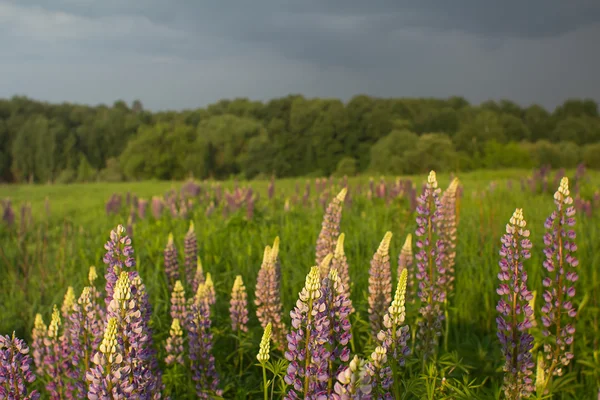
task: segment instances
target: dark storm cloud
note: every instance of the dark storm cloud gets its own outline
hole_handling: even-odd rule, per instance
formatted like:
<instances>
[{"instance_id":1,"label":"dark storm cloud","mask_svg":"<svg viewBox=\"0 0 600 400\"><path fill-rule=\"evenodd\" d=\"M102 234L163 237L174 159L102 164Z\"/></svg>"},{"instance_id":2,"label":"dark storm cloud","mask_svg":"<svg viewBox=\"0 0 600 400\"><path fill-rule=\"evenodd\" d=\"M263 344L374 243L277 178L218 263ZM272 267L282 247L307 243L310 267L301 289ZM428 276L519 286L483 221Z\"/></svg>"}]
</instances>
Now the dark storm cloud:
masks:
<instances>
[{"instance_id":1,"label":"dark storm cloud","mask_svg":"<svg viewBox=\"0 0 600 400\"><path fill-rule=\"evenodd\" d=\"M50 99L94 102L141 97L147 105L156 108L171 108L201 105L226 97L245 96L262 99L298 91L309 96L348 97L359 92L385 96L437 96L462 95L474 101L505 96L524 103L536 101L551 106L571 96L600 97L600 86L596 72L600 67L600 56L596 50L600 29L600 0L532 0L528 1L436 0L257 0L249 2L182 0L0 0L0 52L3 56L0 72L13 78L0 83L0 97L20 93Z\"/></svg>"}]
</instances>

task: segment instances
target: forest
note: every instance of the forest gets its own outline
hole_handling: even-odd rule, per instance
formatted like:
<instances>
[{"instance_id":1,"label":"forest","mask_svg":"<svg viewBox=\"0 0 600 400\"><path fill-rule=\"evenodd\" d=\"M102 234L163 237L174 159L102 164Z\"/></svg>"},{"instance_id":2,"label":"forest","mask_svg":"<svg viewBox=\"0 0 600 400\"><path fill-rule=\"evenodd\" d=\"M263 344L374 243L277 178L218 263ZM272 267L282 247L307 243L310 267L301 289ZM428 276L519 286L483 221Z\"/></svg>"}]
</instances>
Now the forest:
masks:
<instances>
[{"instance_id":1,"label":"forest","mask_svg":"<svg viewBox=\"0 0 600 400\"><path fill-rule=\"evenodd\" d=\"M379 98L357 95L345 103L338 99L307 98L298 94L263 102L246 99L222 100L206 107L192 110L150 112L137 100L130 105L118 100L112 105L91 106L67 103L52 104L18 96L0 100L0 183L63 183L96 181L177 180L192 176L198 179L257 178L370 174L397 175L423 173L433 169L437 171L467 171L479 169L526 168L545 166L571 168L581 163L592 169L600 169L600 119L597 102L589 99L569 99L552 111L535 104L523 107L509 100L489 101L475 106L459 96L445 99L423 98Z\"/></svg>"}]
</instances>

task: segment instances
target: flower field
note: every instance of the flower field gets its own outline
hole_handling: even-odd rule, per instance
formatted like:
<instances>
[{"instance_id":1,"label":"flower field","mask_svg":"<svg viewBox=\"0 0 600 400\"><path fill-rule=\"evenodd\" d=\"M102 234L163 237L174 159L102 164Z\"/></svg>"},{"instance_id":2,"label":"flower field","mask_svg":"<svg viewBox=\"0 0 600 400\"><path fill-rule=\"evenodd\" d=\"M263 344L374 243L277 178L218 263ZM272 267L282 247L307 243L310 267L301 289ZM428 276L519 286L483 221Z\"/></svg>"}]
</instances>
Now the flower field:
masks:
<instances>
[{"instance_id":1,"label":"flower field","mask_svg":"<svg viewBox=\"0 0 600 400\"><path fill-rule=\"evenodd\" d=\"M457 176L435 175L394 178L346 178L226 182L152 182L50 186L1 186L0 274L0 398L99 399L275 398L346 399L600 399L600 175L580 167L576 170L476 172Z\"/></svg>"}]
</instances>

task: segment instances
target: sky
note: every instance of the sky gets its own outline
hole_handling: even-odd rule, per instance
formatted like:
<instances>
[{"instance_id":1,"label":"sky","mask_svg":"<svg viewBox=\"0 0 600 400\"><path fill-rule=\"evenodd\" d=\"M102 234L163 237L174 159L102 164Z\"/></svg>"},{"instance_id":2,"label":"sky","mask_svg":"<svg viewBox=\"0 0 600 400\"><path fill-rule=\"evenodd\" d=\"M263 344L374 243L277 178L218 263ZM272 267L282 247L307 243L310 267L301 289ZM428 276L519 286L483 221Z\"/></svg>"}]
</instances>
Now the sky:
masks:
<instances>
[{"instance_id":1,"label":"sky","mask_svg":"<svg viewBox=\"0 0 600 400\"><path fill-rule=\"evenodd\" d=\"M311 97L339 98L345 101L358 94L386 97L436 97L463 96L472 103L507 98L525 106L536 102L551 110L568 98L590 98L600 101L600 1L596 0L294 0L0 0L0 99L22 94L38 100L93 104L140 99L147 110L197 108L228 98L244 97L263 101L293 93Z\"/></svg>"}]
</instances>

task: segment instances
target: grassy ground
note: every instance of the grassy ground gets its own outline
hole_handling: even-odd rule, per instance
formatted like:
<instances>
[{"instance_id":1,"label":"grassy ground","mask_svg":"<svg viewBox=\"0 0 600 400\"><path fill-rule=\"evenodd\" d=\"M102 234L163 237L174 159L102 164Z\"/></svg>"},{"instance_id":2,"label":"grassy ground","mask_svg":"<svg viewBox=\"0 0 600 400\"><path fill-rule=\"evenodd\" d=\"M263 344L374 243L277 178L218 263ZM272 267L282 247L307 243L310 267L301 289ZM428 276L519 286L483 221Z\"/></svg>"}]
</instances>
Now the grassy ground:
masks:
<instances>
[{"instance_id":1,"label":"grassy ground","mask_svg":"<svg viewBox=\"0 0 600 400\"><path fill-rule=\"evenodd\" d=\"M224 218L219 211L206 218L203 207L196 208L190 218L195 223L200 255L206 270L211 272L218 293L214 325L217 366L228 398L254 397L260 384L260 370L252 365L262 332L254 315L254 287L264 248L277 236L281 238L282 292L286 318L296 300L307 272L314 263L314 248L323 213L321 207L307 208L295 206L288 212L284 211L284 198L291 196L297 181L303 193L305 179L276 181L276 199L270 202L266 198L267 182L249 183L261 196L253 220L245 220L243 210ZM78 297L85 284L89 265L96 265L103 276L102 256L109 232L119 223L126 224L126 210L117 216L106 216L103 205L111 194L129 192L147 198L181 186L180 182L138 182L113 184L97 183L59 186L0 186L0 198L10 197L16 210L25 200L32 205L34 224L24 236L15 229L0 228L0 334L13 332L29 340L35 313L42 313L47 323L53 304L61 304L67 286L73 286ZM531 172L510 170L498 172L476 172L459 176L464 187L458 233L455 294L451 301L449 334L445 354L456 352L462 363L471 367L463 375L485 385L475 393L481 398L494 398L501 381L502 360L496 335L498 251L505 225L516 207L522 207L532 235L533 256L527 263L530 289L541 291L544 221L553 208L552 193L542 194L521 191L519 180ZM414 233L415 220L404 201L397 200L388 205L381 199L370 200L362 195L343 211L342 230L346 235L346 253L349 260L353 299L357 312L353 320L356 353L362 353L373 345L366 338L366 304L369 262L386 231L393 231L391 250L392 270L395 278L398 254L407 234ZM596 395L600 382L598 307L600 299L600 218L597 211L591 218L579 215L577 226L580 276L575 304L583 308L578 318L575 351L576 363L572 364L561 398L591 398ZM151 217L135 222L133 240L139 271L147 286L154 311L152 322L160 353L170 325L168 314L169 295L164 274L162 253L169 233L173 233L182 258L184 236L190 221L165 216L157 221ZM239 378L227 358L235 348L235 340L229 335L228 304L230 290L237 274L241 274L248 289L250 302L250 348L245 356L246 372ZM583 191L588 193L599 187L600 177L591 173ZM409 306L407 320L412 326L417 316L416 306ZM360 181L365 187L368 176L350 180L351 187ZM444 189L450 177L442 175L438 178ZM50 203L50 216L46 215L44 204L46 197ZM419 187L426 176L412 177ZM507 189L510 178L513 190ZM492 180L496 187L490 190Z\"/></svg>"}]
</instances>

